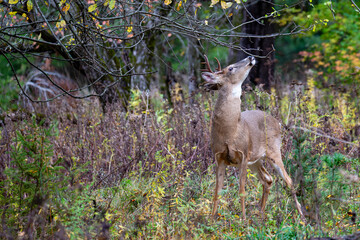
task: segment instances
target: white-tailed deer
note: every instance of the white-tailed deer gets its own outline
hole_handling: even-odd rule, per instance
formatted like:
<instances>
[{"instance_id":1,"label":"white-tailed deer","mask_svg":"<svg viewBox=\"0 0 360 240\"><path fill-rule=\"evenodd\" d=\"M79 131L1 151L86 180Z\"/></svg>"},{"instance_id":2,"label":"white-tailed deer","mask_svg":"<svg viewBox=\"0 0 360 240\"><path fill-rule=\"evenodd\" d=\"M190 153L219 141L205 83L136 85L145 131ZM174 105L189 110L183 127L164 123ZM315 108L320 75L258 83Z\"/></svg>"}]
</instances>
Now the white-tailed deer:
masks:
<instances>
[{"instance_id":1,"label":"white-tailed deer","mask_svg":"<svg viewBox=\"0 0 360 240\"><path fill-rule=\"evenodd\" d=\"M211 146L217 163L215 192L213 200L213 209L212 213L214 217L217 210L219 191L223 188L225 169L228 165L237 167L239 169L240 193L243 218L246 219L245 208L245 185L248 166L256 174L263 186L263 193L260 205L260 212L264 213L266 203L273 180L271 176L264 167L263 162L266 159L274 167L290 189L295 202L296 207L303 221L306 222L300 205L296 197L294 188L291 180L284 167L281 156L281 134L279 122L273 117L262 111L257 110L241 112L241 104L242 84L256 62L254 57L248 57L239 62L222 69L217 59L219 67L215 73L211 69L207 57L205 57L207 69L203 70L202 78L206 81L203 87L207 90L219 90L218 98L216 103L212 121L211 137L212 141Z\"/></svg>"}]
</instances>

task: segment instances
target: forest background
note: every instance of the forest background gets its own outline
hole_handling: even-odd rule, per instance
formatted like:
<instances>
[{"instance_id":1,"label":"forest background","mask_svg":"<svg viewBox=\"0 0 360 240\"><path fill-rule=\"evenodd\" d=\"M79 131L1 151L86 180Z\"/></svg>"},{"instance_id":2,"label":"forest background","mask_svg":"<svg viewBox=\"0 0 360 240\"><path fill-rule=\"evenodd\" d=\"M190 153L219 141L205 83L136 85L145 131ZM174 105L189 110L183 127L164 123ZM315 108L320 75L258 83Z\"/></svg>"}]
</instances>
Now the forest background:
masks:
<instances>
[{"instance_id":1,"label":"forest background","mask_svg":"<svg viewBox=\"0 0 360 240\"><path fill-rule=\"evenodd\" d=\"M196 1L188 0L89 0L85 1L59 0L0 0L0 217L0 239L307 239L313 237L358 236L360 229L358 217L360 197L359 187L360 135L359 111L360 71L360 16L359 1L273 0ZM289 192L270 166L268 166L275 180L268 202L264 219L259 215L258 204L261 194L261 184L251 172L247 173L246 221L241 219L237 170L228 167L224 189L221 193L219 213L216 219L210 217L212 195L215 183L215 163L210 147L210 125L216 94L203 91L200 70L206 54L215 67L214 56L225 66L250 55L256 56L257 63L243 87L242 110L261 109L281 121L283 138L282 149L283 161L294 182L299 200L303 207L307 222L302 222L294 208Z\"/></svg>"}]
</instances>

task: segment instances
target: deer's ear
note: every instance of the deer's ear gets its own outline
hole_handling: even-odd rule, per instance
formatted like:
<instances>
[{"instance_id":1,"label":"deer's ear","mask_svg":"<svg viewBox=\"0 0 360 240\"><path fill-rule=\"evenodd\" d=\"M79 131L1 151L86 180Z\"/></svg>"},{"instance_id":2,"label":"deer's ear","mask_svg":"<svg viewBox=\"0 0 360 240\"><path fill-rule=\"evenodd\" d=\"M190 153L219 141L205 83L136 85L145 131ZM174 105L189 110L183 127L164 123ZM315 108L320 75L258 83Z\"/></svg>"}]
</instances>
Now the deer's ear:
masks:
<instances>
[{"instance_id":1,"label":"deer's ear","mask_svg":"<svg viewBox=\"0 0 360 240\"><path fill-rule=\"evenodd\" d=\"M208 72L204 72L203 74L202 72L202 77L206 82L211 83L215 83L217 82L217 78L215 74Z\"/></svg>"}]
</instances>

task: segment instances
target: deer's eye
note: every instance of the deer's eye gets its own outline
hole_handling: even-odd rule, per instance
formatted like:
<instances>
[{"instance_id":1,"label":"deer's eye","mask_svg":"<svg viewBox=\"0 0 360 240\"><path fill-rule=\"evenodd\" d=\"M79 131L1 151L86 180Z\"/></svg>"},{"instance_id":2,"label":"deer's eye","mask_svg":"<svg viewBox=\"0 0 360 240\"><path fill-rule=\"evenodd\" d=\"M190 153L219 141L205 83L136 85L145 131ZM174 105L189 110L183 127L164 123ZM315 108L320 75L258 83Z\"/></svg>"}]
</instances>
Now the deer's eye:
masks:
<instances>
[{"instance_id":1,"label":"deer's eye","mask_svg":"<svg viewBox=\"0 0 360 240\"><path fill-rule=\"evenodd\" d=\"M234 69L231 67L230 66L229 71L232 71Z\"/></svg>"}]
</instances>

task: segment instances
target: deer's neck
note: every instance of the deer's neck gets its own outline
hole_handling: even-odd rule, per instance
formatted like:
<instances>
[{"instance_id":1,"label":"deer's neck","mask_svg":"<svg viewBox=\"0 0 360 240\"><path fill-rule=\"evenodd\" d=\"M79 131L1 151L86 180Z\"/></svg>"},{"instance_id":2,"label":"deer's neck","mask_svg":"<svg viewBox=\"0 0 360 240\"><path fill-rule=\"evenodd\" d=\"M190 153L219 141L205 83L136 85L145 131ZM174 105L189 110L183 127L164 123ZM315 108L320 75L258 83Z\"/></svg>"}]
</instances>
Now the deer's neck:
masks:
<instances>
[{"instance_id":1,"label":"deer's neck","mask_svg":"<svg viewBox=\"0 0 360 240\"><path fill-rule=\"evenodd\" d=\"M222 89L219 91L219 95L215 107L213 123L213 130L215 130L214 134L220 134L224 138L231 139L237 132L239 126L239 122L241 122L241 86L240 88Z\"/></svg>"}]
</instances>

